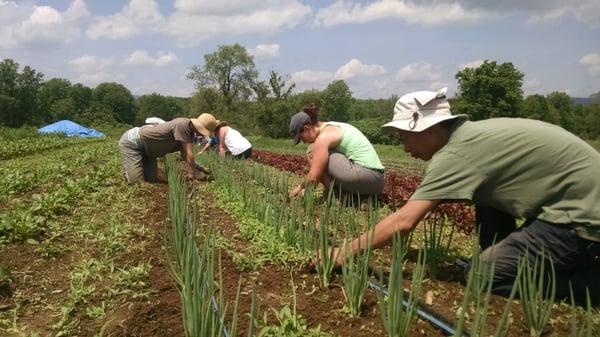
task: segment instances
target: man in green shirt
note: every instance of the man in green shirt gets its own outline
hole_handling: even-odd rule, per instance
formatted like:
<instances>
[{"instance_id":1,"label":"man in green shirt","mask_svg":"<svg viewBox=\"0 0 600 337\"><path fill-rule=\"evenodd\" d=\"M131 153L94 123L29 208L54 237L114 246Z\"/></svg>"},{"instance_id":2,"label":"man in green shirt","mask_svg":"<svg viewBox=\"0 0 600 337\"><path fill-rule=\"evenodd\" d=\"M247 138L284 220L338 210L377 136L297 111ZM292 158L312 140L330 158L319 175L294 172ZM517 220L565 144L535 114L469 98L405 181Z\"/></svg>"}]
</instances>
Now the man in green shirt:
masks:
<instances>
[{"instance_id":1,"label":"man in green shirt","mask_svg":"<svg viewBox=\"0 0 600 337\"><path fill-rule=\"evenodd\" d=\"M570 282L577 298L584 298L587 287L595 303L600 303L600 226L600 153L579 138L559 127L539 121L513 118L497 118L474 122L467 121L465 115L451 115L444 89L437 92L421 91L402 96L396 104L394 119L383 127L397 133L404 145L405 150L414 157L430 162L422 183L409 200L401 209L385 218L375 227L372 245L377 248L389 243L396 232L409 232L440 202L455 200L469 200L475 203L477 224L480 228L481 257L483 261L495 262L494 292L509 295L515 277L520 256L527 255L532 260L543 250L545 256L551 258L556 274L557 297L568 297ZM366 245L367 239L365 234L348 244L351 253ZM515 222L516 217L527 219L518 229ZM345 249L341 247L339 261L344 261Z\"/></svg>"}]
</instances>

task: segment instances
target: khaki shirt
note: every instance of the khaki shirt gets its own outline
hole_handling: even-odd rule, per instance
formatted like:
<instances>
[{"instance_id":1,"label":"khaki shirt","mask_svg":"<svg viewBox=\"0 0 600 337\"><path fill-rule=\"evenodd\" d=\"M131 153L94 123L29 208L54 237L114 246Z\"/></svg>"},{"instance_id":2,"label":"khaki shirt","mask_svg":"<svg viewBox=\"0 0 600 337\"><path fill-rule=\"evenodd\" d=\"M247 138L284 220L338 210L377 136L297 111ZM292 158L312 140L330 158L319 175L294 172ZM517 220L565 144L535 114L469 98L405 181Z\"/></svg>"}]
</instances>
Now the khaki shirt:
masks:
<instances>
[{"instance_id":1,"label":"khaki shirt","mask_svg":"<svg viewBox=\"0 0 600 337\"><path fill-rule=\"evenodd\" d=\"M140 131L140 137L144 144L147 155L151 158L156 158L164 156L169 153L170 153L182 150L182 143L193 143L193 133L195 129L189 118L177 118L168 122L151 126L142 127Z\"/></svg>"},{"instance_id":2,"label":"khaki shirt","mask_svg":"<svg viewBox=\"0 0 600 337\"><path fill-rule=\"evenodd\" d=\"M412 200L466 199L501 210L516 217L535 218L552 223L573 225L580 237L600 242L600 153L578 137L557 126L534 120L511 118L497 118L474 122L466 121L453 131L447 144L433 156L421 185L413 195Z\"/></svg>"}]
</instances>

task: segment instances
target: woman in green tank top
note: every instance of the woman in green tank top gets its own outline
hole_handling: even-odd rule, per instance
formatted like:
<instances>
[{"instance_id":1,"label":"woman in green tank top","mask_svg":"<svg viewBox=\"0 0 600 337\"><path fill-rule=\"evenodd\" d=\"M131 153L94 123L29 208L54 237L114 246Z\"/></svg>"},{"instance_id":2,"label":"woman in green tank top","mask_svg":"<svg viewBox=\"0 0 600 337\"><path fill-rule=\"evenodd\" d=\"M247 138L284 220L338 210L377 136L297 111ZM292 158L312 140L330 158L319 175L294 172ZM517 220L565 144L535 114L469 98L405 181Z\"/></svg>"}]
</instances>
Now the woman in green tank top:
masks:
<instances>
[{"instance_id":1,"label":"woman in green tank top","mask_svg":"<svg viewBox=\"0 0 600 337\"><path fill-rule=\"evenodd\" d=\"M294 115L290 121L290 131L296 145L300 140L310 145L307 153L310 167L308 174L303 182L290 191L290 197L294 197L302 193L307 185L321 183L327 188L332 185L346 194L376 195L382 192L384 185L384 167L371 143L358 129L348 123L318 121L319 108L314 104L310 104Z\"/></svg>"}]
</instances>

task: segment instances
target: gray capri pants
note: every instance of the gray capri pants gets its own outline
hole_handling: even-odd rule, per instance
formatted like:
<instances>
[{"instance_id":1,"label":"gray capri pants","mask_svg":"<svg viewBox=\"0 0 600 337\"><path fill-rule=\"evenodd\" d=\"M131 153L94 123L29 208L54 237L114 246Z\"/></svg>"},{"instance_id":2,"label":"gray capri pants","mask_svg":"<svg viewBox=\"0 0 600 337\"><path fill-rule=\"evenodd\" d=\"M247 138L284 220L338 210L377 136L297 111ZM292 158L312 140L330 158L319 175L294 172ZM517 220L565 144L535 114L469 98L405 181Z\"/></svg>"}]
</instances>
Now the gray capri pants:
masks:
<instances>
[{"instance_id":1,"label":"gray capri pants","mask_svg":"<svg viewBox=\"0 0 600 337\"><path fill-rule=\"evenodd\" d=\"M139 137L139 127L135 127L125 132L120 139L119 143L119 147L122 157L124 179L131 184L141 180L149 182L155 182L158 180L157 175L158 170L156 158L149 158L146 154L144 144Z\"/></svg>"},{"instance_id":2,"label":"gray capri pants","mask_svg":"<svg viewBox=\"0 0 600 337\"><path fill-rule=\"evenodd\" d=\"M376 195L383 192L385 182L383 170L377 170L364 167L353 162L343 154L333 150L329 150L329 159L326 171L330 178L334 180L334 187L341 189L343 193L348 193L364 195ZM307 156L312 158L312 146L307 147Z\"/></svg>"}]
</instances>

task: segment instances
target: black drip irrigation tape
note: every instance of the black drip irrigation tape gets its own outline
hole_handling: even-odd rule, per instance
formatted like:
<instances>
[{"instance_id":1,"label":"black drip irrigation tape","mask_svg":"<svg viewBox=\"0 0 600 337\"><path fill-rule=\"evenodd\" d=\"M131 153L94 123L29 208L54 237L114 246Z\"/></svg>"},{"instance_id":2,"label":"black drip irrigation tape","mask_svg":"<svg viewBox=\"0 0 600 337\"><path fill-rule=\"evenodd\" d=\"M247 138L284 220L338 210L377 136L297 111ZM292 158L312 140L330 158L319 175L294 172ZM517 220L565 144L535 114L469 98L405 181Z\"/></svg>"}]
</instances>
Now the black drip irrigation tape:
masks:
<instances>
[{"instance_id":1,"label":"black drip irrigation tape","mask_svg":"<svg viewBox=\"0 0 600 337\"><path fill-rule=\"evenodd\" d=\"M453 336L455 332L453 325L447 322L433 313L417 305L416 313L420 318L425 320L429 322L444 333L447 336ZM389 294L388 290L383 286L373 281L369 281L368 286L373 289L382 293L386 296L390 295ZM405 308L408 307L407 294L408 293L404 292L404 298L402 304ZM469 337L469 334L463 334L462 337Z\"/></svg>"}]
</instances>

